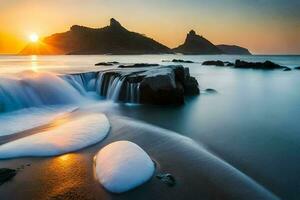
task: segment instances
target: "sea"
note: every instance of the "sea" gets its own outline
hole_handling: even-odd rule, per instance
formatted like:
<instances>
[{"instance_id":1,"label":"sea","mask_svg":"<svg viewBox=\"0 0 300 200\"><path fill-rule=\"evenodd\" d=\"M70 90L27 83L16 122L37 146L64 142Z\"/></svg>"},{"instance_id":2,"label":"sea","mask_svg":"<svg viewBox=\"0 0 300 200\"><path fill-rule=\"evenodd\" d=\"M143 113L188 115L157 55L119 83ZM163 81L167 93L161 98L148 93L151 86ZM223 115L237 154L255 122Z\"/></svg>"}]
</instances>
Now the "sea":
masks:
<instances>
[{"instance_id":1,"label":"sea","mask_svg":"<svg viewBox=\"0 0 300 200\"><path fill-rule=\"evenodd\" d=\"M95 55L75 56L71 55L61 56L30 56L0 55L0 136L16 132L39 125L53 118L58 110L69 110L73 107L79 107L89 106L89 109L98 109L111 114L125 116L171 130L191 138L225 161L244 173L275 194L283 199L300 199L300 70L285 71L279 70L265 71L267 70L238 69L226 67L206 66L200 65L205 60L219 60L233 62L237 59L254 62L263 62L267 60L292 68L300 66L300 56L270 55L254 55L250 56L230 55L140 55ZM95 63L116 61L123 64L140 63L157 63L163 65L170 65L175 64L161 61L173 59L190 60L196 62L181 64L190 69L190 72L198 81L201 92L200 96L186 97L185 104L181 106L162 106L131 104L122 103L99 97L96 93L76 94L69 83L59 77L63 75L109 69L116 66L95 66ZM28 97L26 91L32 88L43 90L45 85L56 93L56 97L48 95L42 97L43 101L37 99L33 91L29 93L33 96ZM1 104L8 104L11 109L1 111ZM208 93L204 91L209 88L216 90L218 93ZM59 102L59 106L52 103Z\"/></svg>"}]
</instances>

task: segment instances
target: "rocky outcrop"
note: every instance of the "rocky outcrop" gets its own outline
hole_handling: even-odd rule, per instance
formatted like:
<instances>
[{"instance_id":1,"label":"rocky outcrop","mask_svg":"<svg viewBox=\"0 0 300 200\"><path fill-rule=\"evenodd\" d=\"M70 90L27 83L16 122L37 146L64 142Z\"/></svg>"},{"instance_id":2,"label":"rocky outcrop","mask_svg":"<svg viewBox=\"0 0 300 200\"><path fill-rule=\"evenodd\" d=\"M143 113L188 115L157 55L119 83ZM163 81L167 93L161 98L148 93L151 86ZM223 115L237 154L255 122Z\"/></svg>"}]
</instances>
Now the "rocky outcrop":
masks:
<instances>
[{"instance_id":1,"label":"rocky outcrop","mask_svg":"<svg viewBox=\"0 0 300 200\"><path fill-rule=\"evenodd\" d=\"M18 172L14 169L4 168L0 168L0 185L1 185L6 182L12 179L17 173Z\"/></svg>"},{"instance_id":2,"label":"rocky outcrop","mask_svg":"<svg viewBox=\"0 0 300 200\"><path fill-rule=\"evenodd\" d=\"M88 91L95 91L100 95L108 99L116 101L135 103L164 105L173 104L180 105L184 103L185 96L190 95L197 95L200 93L197 80L193 77L190 76L188 68L178 65L180 66L164 66L148 68L136 68L124 69L120 68L107 70L103 71L69 75L65 75L62 77L75 87L79 85Z\"/></svg>"},{"instance_id":3,"label":"rocky outcrop","mask_svg":"<svg viewBox=\"0 0 300 200\"><path fill-rule=\"evenodd\" d=\"M158 64L144 63L135 63L137 64L125 65L120 65L117 67L122 68L136 68L151 67L156 67L160 65Z\"/></svg>"},{"instance_id":4,"label":"rocky outcrop","mask_svg":"<svg viewBox=\"0 0 300 200\"><path fill-rule=\"evenodd\" d=\"M251 55L250 51L247 49L239 46L233 45L227 45L223 44L221 45L217 45L217 46L224 54L235 55Z\"/></svg>"},{"instance_id":5,"label":"rocky outcrop","mask_svg":"<svg viewBox=\"0 0 300 200\"><path fill-rule=\"evenodd\" d=\"M38 46L33 49L31 44L25 47L20 53L23 54L84 54L153 54L172 53L172 50L150 38L138 33L132 32L123 27L119 22L111 18L109 26L102 28L92 28L75 25L71 27L69 31L62 33L58 33L46 38L41 42L36 44Z\"/></svg>"},{"instance_id":6,"label":"rocky outcrop","mask_svg":"<svg viewBox=\"0 0 300 200\"><path fill-rule=\"evenodd\" d=\"M114 62L100 62L95 64L95 66L112 66L116 64L119 64L119 62L112 61Z\"/></svg>"},{"instance_id":7,"label":"rocky outcrop","mask_svg":"<svg viewBox=\"0 0 300 200\"><path fill-rule=\"evenodd\" d=\"M223 52L216 46L205 38L199 35L198 36L194 30L191 30L187 35L185 42L181 45L174 49L173 50L178 53L189 54L222 54Z\"/></svg>"},{"instance_id":8,"label":"rocky outcrop","mask_svg":"<svg viewBox=\"0 0 300 200\"><path fill-rule=\"evenodd\" d=\"M292 70L288 67L279 65L270 61L260 62L250 62L238 60L235 61L235 63L228 62L224 62L219 60L215 61L205 61L201 64L204 65L210 65L224 67L222 66L230 67L246 69L257 69L268 70L281 69L284 71L290 71Z\"/></svg>"},{"instance_id":9,"label":"rocky outcrop","mask_svg":"<svg viewBox=\"0 0 300 200\"><path fill-rule=\"evenodd\" d=\"M235 68L243 68L260 69L268 70L279 69L289 69L288 67L282 66L277 64L270 61L260 62L249 62L238 60L236 60L235 63Z\"/></svg>"},{"instance_id":10,"label":"rocky outcrop","mask_svg":"<svg viewBox=\"0 0 300 200\"><path fill-rule=\"evenodd\" d=\"M180 63L196 63L193 61L188 60L176 59L172 59L174 60L169 61L171 60L164 60L161 62L167 62Z\"/></svg>"},{"instance_id":11,"label":"rocky outcrop","mask_svg":"<svg viewBox=\"0 0 300 200\"><path fill-rule=\"evenodd\" d=\"M205 61L201 64L204 65L205 65L212 66L210 65L219 66L225 66L225 63L222 61L218 60L216 61Z\"/></svg>"}]
</instances>

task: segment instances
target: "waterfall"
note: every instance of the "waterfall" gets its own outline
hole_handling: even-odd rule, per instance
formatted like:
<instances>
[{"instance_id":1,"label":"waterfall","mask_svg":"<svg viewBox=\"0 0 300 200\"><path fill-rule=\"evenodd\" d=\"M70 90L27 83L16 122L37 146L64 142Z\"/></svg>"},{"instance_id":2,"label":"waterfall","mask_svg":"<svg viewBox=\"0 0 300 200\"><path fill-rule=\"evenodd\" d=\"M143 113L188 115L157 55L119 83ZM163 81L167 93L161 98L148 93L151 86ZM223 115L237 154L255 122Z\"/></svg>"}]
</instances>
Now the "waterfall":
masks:
<instances>
[{"instance_id":1,"label":"waterfall","mask_svg":"<svg viewBox=\"0 0 300 200\"><path fill-rule=\"evenodd\" d=\"M127 78L128 74L123 75L118 73L107 71L103 71L101 72L92 72L76 74L61 75L59 76L51 73L41 72L27 72L15 77L0 77L0 113L30 107L37 107L45 105L67 104L80 103L84 97L89 98L87 93L92 92L110 100L134 103L139 103L139 99L140 95L139 91L140 83L131 83Z\"/></svg>"},{"instance_id":2,"label":"waterfall","mask_svg":"<svg viewBox=\"0 0 300 200\"><path fill-rule=\"evenodd\" d=\"M10 111L30 107L35 107L45 105L68 104L78 103L82 97L78 91L71 85L67 82L61 78L53 74L44 72L38 73L31 72L27 72L18 77L0 77L0 112Z\"/></svg>"}]
</instances>

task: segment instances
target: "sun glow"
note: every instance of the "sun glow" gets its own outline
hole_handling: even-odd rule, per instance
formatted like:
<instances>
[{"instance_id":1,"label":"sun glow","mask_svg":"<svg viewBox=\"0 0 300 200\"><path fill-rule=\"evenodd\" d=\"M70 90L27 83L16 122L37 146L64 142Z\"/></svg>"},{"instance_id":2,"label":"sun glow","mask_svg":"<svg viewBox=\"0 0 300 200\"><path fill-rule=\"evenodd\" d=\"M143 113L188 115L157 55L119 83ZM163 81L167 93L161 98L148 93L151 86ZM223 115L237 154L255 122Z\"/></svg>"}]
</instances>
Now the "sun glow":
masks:
<instances>
[{"instance_id":1,"label":"sun glow","mask_svg":"<svg viewBox=\"0 0 300 200\"><path fill-rule=\"evenodd\" d=\"M29 35L29 38L30 42L36 43L37 41L38 43L39 37L37 34L33 33L34 34Z\"/></svg>"}]
</instances>

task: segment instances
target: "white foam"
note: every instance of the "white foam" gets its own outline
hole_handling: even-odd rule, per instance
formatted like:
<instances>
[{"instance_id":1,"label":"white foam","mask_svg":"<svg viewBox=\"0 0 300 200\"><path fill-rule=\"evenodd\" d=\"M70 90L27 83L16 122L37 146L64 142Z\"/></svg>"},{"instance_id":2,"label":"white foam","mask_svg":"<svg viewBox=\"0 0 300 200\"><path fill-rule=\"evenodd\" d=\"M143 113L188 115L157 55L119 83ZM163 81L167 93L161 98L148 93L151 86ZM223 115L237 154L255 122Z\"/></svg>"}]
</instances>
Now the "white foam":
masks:
<instances>
[{"instance_id":1,"label":"white foam","mask_svg":"<svg viewBox=\"0 0 300 200\"><path fill-rule=\"evenodd\" d=\"M60 117L75 109L76 107L67 106L61 107L57 107L52 106L54 107L34 108L29 108L16 111L7 113L0 114L0 136L10 135L13 134L40 126L44 125L48 123L49 123L55 119Z\"/></svg>"},{"instance_id":2,"label":"white foam","mask_svg":"<svg viewBox=\"0 0 300 200\"><path fill-rule=\"evenodd\" d=\"M97 177L102 185L109 191L113 193L121 193L133 189L149 180L153 175L155 168L153 162L147 153L137 145L131 142L127 141L119 141L110 144L105 147L99 151L95 159L96 163L96 167L95 168Z\"/></svg>"},{"instance_id":3,"label":"white foam","mask_svg":"<svg viewBox=\"0 0 300 200\"><path fill-rule=\"evenodd\" d=\"M29 156L53 156L62 154L78 150L96 143L104 139L107 135L109 131L110 127L109 121L105 115L100 113L90 114L91 115L82 116L72 120L66 122L61 125L46 131L13 141L0 146L0 159L9 158Z\"/></svg>"}]
</instances>

